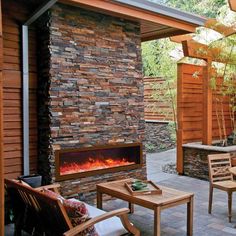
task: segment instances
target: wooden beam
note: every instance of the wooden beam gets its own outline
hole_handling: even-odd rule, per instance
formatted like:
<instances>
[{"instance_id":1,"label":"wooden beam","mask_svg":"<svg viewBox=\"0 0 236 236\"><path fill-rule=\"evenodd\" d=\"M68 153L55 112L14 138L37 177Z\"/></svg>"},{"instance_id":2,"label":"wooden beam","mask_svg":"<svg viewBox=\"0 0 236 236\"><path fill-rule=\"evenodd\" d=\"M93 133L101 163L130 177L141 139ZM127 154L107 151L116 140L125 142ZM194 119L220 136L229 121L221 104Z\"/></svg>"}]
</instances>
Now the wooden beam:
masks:
<instances>
[{"instance_id":1,"label":"wooden beam","mask_svg":"<svg viewBox=\"0 0 236 236\"><path fill-rule=\"evenodd\" d=\"M212 62L213 61L209 60L207 62L207 66L203 68L203 127L203 136L202 140L203 144L208 145L212 145L212 89L210 83L211 78Z\"/></svg>"},{"instance_id":2,"label":"wooden beam","mask_svg":"<svg viewBox=\"0 0 236 236\"><path fill-rule=\"evenodd\" d=\"M4 140L3 133L3 72L2 74L3 68L3 45L2 22L2 1L0 0L0 235L3 236L4 236L4 168L3 149L3 138Z\"/></svg>"},{"instance_id":3,"label":"wooden beam","mask_svg":"<svg viewBox=\"0 0 236 236\"><path fill-rule=\"evenodd\" d=\"M170 41L177 43L182 43L183 41L187 41L192 39L193 37L193 35L191 34L185 34L183 35L179 35L170 37Z\"/></svg>"},{"instance_id":4,"label":"wooden beam","mask_svg":"<svg viewBox=\"0 0 236 236\"><path fill-rule=\"evenodd\" d=\"M236 65L236 63L235 56L231 56L231 58L227 58L223 57L225 48L221 47L211 47L207 45L197 42L193 40L189 40L187 41L183 41L182 44L184 56L189 57L207 60L210 60L216 62L225 63L229 64Z\"/></svg>"},{"instance_id":5,"label":"wooden beam","mask_svg":"<svg viewBox=\"0 0 236 236\"><path fill-rule=\"evenodd\" d=\"M225 36L229 36L235 33L236 33L236 29L234 27L230 27L223 24L219 22L215 19L208 19L205 23L205 27L213 30ZM235 0L234 2L236 2Z\"/></svg>"},{"instance_id":6,"label":"wooden beam","mask_svg":"<svg viewBox=\"0 0 236 236\"><path fill-rule=\"evenodd\" d=\"M177 171L179 174L183 174L184 170L183 155L183 146L182 148L183 142L183 111L182 107L183 103L182 99L183 91L183 66L182 64L178 64L177 67L177 128L178 126L177 135L177 154L176 152L177 158L177 162L176 167L177 165Z\"/></svg>"},{"instance_id":7,"label":"wooden beam","mask_svg":"<svg viewBox=\"0 0 236 236\"><path fill-rule=\"evenodd\" d=\"M234 0L228 0L229 5L231 10L234 11L236 11L236 1Z\"/></svg>"},{"instance_id":8,"label":"wooden beam","mask_svg":"<svg viewBox=\"0 0 236 236\"><path fill-rule=\"evenodd\" d=\"M146 10L138 9L134 7L130 6L125 6L116 2L100 0L95 0L91 1L85 0L59 0L59 3L60 2L77 6L81 6L81 7L89 9L99 11L97 12L107 13L112 15L134 20L139 21L139 22L143 20L148 21L154 23L165 25L170 27L182 30L188 32L195 32L195 29L198 25L174 19L160 14L156 14Z\"/></svg>"},{"instance_id":9,"label":"wooden beam","mask_svg":"<svg viewBox=\"0 0 236 236\"><path fill-rule=\"evenodd\" d=\"M236 31L235 27L230 27L223 24L219 22L215 19L208 19L205 24L204 27L211 29L225 36L229 36L236 33ZM186 35L181 35L170 37L170 39L172 42L181 43L184 41L188 41L193 39L193 35L191 34L184 34ZM236 4L236 1L235 2Z\"/></svg>"},{"instance_id":10,"label":"wooden beam","mask_svg":"<svg viewBox=\"0 0 236 236\"><path fill-rule=\"evenodd\" d=\"M212 58L211 50L210 52L209 49L207 45L197 42L193 40L186 40L188 41L183 41L182 43L184 56L189 57L191 57L201 59L206 59Z\"/></svg>"}]
</instances>

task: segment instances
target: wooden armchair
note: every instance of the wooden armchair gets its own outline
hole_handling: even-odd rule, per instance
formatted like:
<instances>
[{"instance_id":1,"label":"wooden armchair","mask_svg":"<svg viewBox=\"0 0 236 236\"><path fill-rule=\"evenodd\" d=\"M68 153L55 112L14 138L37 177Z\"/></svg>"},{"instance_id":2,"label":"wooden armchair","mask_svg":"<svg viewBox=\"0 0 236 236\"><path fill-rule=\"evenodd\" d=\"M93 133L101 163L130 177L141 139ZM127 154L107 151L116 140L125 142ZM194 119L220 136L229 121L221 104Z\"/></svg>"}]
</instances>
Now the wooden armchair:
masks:
<instances>
[{"instance_id":1,"label":"wooden armchair","mask_svg":"<svg viewBox=\"0 0 236 236\"><path fill-rule=\"evenodd\" d=\"M24 185L18 182L6 179L5 180L5 184L8 189L14 189L15 191L24 203L32 212L33 221L37 223L38 226L37 231L41 232L42 235L59 236L59 235L70 236L78 235L81 232L91 226L97 223L108 219L109 218L116 216L120 217L122 223L125 229L132 234L136 236L139 236L140 234L139 230L132 225L128 220L127 213L129 213L129 209L125 208L105 213L102 215L93 218L75 227L73 227L65 209L61 201L55 198L49 196L39 191L42 187L35 189ZM50 185L45 188L54 188L59 187L55 185L50 186Z\"/></svg>"},{"instance_id":2,"label":"wooden armchair","mask_svg":"<svg viewBox=\"0 0 236 236\"><path fill-rule=\"evenodd\" d=\"M230 174L229 169L231 166L231 158L229 153L225 153L227 154L220 154L208 155L209 176L210 183L209 190L209 200L208 213L211 214L212 208L213 189L216 188L224 191L227 192L228 196L228 214L229 222L231 222L232 214L232 194L236 189L236 183L234 180L233 182L233 177L231 173Z\"/></svg>"}]
</instances>

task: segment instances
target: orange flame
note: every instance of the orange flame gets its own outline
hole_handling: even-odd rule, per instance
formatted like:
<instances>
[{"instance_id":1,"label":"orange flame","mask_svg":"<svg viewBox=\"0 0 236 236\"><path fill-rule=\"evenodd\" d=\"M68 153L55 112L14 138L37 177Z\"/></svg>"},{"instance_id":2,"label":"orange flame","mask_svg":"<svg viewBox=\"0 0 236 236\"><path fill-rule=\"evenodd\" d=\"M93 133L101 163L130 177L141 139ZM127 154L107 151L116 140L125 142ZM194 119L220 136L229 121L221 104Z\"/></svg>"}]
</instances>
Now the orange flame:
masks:
<instances>
[{"instance_id":1,"label":"orange flame","mask_svg":"<svg viewBox=\"0 0 236 236\"><path fill-rule=\"evenodd\" d=\"M89 158L87 162L82 164L76 163L77 162L69 163L64 163L60 168L60 175L64 175L78 173L88 171L97 170L107 168L122 166L131 165L136 163L134 162L127 161L124 157L120 160L114 160L111 158L99 160L97 159Z\"/></svg>"}]
</instances>

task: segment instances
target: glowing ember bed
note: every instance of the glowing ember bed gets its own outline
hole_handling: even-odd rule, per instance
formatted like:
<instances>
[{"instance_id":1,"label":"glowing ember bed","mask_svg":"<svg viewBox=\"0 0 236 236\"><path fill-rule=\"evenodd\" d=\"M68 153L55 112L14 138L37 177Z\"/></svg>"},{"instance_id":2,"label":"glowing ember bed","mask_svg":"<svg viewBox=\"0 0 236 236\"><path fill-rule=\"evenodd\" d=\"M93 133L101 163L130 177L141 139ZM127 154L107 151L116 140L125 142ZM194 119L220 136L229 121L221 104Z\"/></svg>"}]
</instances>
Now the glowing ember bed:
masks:
<instances>
[{"instance_id":1,"label":"glowing ember bed","mask_svg":"<svg viewBox=\"0 0 236 236\"><path fill-rule=\"evenodd\" d=\"M121 144L102 146L85 148L71 149L60 150L56 152L56 179L58 180L73 179L71 178L90 176L96 174L117 171L139 168L143 163L142 156L142 145L139 143L133 143L131 144Z\"/></svg>"}]
</instances>

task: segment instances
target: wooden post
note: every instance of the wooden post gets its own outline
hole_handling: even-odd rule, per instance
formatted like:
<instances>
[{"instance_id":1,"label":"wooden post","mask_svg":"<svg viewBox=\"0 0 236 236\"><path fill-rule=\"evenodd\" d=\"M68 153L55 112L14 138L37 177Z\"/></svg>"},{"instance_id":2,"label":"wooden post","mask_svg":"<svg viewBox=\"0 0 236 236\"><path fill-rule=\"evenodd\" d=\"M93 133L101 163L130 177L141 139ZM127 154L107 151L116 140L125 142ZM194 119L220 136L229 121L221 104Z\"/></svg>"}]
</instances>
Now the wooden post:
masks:
<instances>
[{"instance_id":1,"label":"wooden post","mask_svg":"<svg viewBox=\"0 0 236 236\"><path fill-rule=\"evenodd\" d=\"M211 66L212 62L209 58L207 61L207 66L203 68L203 113L203 128L202 143L206 145L211 145L212 143L212 89L210 84L211 76Z\"/></svg>"},{"instance_id":2,"label":"wooden post","mask_svg":"<svg viewBox=\"0 0 236 236\"><path fill-rule=\"evenodd\" d=\"M2 28L2 1L0 0L0 235L3 236L4 236L4 168L3 149L3 72L2 74L3 66L3 47Z\"/></svg>"},{"instance_id":3,"label":"wooden post","mask_svg":"<svg viewBox=\"0 0 236 236\"><path fill-rule=\"evenodd\" d=\"M236 11L236 1L234 0L228 0L230 8L232 11Z\"/></svg>"},{"instance_id":4,"label":"wooden post","mask_svg":"<svg viewBox=\"0 0 236 236\"><path fill-rule=\"evenodd\" d=\"M182 131L183 125L183 109L180 107L184 104L182 104L183 87L182 89L183 83L183 66L182 64L178 64L177 67L178 72L177 73L177 115L177 157L177 171L179 174L183 174L183 150L182 146L183 142L183 129Z\"/></svg>"}]
</instances>

